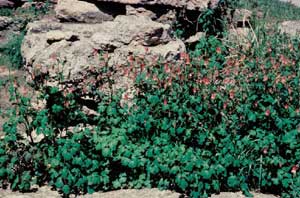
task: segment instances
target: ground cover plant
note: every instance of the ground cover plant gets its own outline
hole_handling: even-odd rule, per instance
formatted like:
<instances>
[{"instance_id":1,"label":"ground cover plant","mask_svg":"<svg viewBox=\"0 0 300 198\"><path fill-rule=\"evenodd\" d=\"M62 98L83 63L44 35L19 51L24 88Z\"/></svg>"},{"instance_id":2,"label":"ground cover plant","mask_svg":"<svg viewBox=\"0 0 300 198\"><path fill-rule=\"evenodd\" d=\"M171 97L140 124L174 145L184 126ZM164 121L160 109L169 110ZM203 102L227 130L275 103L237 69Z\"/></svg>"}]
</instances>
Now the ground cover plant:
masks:
<instances>
[{"instance_id":1,"label":"ground cover plant","mask_svg":"<svg viewBox=\"0 0 300 198\"><path fill-rule=\"evenodd\" d=\"M290 3L276 0L233 0L234 6L241 8L245 8L253 11L257 14L261 13L260 14L264 15L264 20L265 20L271 23L284 21L285 20L299 20L300 18L300 8L295 6Z\"/></svg>"},{"instance_id":2,"label":"ground cover plant","mask_svg":"<svg viewBox=\"0 0 300 198\"><path fill-rule=\"evenodd\" d=\"M189 54L182 54L180 63L163 63L158 59L149 62L136 57L130 58L128 67L123 67L124 73L134 80L135 97L131 100L126 93L105 94L100 87L106 83L113 83L111 69L106 67L107 58L103 59L102 69L91 68L86 79L87 89L83 92L75 87L66 86L54 87L41 87L43 98L47 100L46 108L38 110L31 106L30 99L19 94L13 84L10 89L15 108L10 111L10 120L3 125L5 136L0 143L0 181L2 188L9 185L14 190L26 191L34 184L48 184L59 190L66 196L70 194L91 193L95 191L127 188L158 187L162 189L171 189L193 197L207 197L213 192L242 190L247 196L251 196L248 190L257 190L279 194L283 197L299 197L300 179L299 172L300 152L299 137L300 123L299 102L300 96L299 39L292 39L280 34L272 36L262 36L247 49L241 50L235 47L226 46L215 37L204 38L199 43L195 51ZM97 101L97 115L89 117L81 109L82 105L78 99L85 94L90 95ZM33 131L44 136L43 140L37 143L33 140ZM26 137L17 129L20 124L26 124ZM64 123L61 118L67 118Z\"/></svg>"}]
</instances>

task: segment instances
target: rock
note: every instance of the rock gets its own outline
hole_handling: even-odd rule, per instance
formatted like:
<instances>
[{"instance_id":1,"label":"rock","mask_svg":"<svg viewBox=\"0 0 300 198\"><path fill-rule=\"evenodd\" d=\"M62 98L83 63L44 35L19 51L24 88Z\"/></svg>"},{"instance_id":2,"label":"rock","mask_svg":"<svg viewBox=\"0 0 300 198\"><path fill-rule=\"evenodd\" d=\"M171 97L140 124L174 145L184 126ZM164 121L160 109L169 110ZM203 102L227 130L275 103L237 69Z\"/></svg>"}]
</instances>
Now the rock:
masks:
<instances>
[{"instance_id":1,"label":"rock","mask_svg":"<svg viewBox=\"0 0 300 198\"><path fill-rule=\"evenodd\" d=\"M236 193L230 192L223 192L217 195L215 195L215 194L210 197L212 198L245 198L245 194L244 196L242 192L234 192ZM252 192L252 194L253 194L255 198L280 198L274 195L268 194L256 193Z\"/></svg>"},{"instance_id":2,"label":"rock","mask_svg":"<svg viewBox=\"0 0 300 198\"><path fill-rule=\"evenodd\" d=\"M110 14L106 13L102 10L101 10L95 5L94 4L83 1L73 0L59 0L56 6L55 10L57 18L58 18L63 21L71 22L75 22L96 23L100 23L104 21L109 21L113 20L113 18Z\"/></svg>"},{"instance_id":3,"label":"rock","mask_svg":"<svg viewBox=\"0 0 300 198\"><path fill-rule=\"evenodd\" d=\"M251 43L255 41L256 43L256 37L252 30L248 28L233 28L235 29L230 29L227 36L224 40L224 42L227 42L231 44L229 45L234 45L239 46L242 50L247 51L251 49ZM234 55L236 54L232 54L230 55Z\"/></svg>"},{"instance_id":4,"label":"rock","mask_svg":"<svg viewBox=\"0 0 300 198\"><path fill-rule=\"evenodd\" d=\"M164 24L168 24L172 26L176 23L177 18L176 15L176 11L174 10L170 10L166 13L161 15L156 21Z\"/></svg>"},{"instance_id":5,"label":"rock","mask_svg":"<svg viewBox=\"0 0 300 198\"><path fill-rule=\"evenodd\" d=\"M157 17L155 13L142 7L130 5L126 5L126 15L127 15L144 16L153 19L151 20L155 20Z\"/></svg>"},{"instance_id":6,"label":"rock","mask_svg":"<svg viewBox=\"0 0 300 198\"><path fill-rule=\"evenodd\" d=\"M236 9L233 14L232 19L232 23L233 23L235 27L248 27L250 23L250 20L252 15L252 11L245 9Z\"/></svg>"},{"instance_id":7,"label":"rock","mask_svg":"<svg viewBox=\"0 0 300 198\"><path fill-rule=\"evenodd\" d=\"M5 0L0 0L0 8L9 7L13 7L14 5L13 1Z\"/></svg>"},{"instance_id":8,"label":"rock","mask_svg":"<svg viewBox=\"0 0 300 198\"><path fill-rule=\"evenodd\" d=\"M152 60L152 59L156 57L160 57L164 60L167 61L171 61L178 60L180 55L180 53L187 51L186 50L184 43L180 40L174 40L176 41L171 41L166 44L163 44L151 47L146 47L142 45L134 45L124 46L115 50L113 55L109 61L109 65L126 65L128 57L128 56L132 55L138 57L145 58L148 62Z\"/></svg>"},{"instance_id":9,"label":"rock","mask_svg":"<svg viewBox=\"0 0 300 198\"><path fill-rule=\"evenodd\" d=\"M13 19L9 17L1 16L0 17L0 30L2 30L6 29L9 25L13 23Z\"/></svg>"},{"instance_id":10,"label":"rock","mask_svg":"<svg viewBox=\"0 0 300 198\"><path fill-rule=\"evenodd\" d=\"M129 16L118 16L114 21L109 23L103 23L102 27L102 31L97 32L93 35L92 40L94 44L93 48L104 50L108 50L108 51L113 49L118 48L124 45L128 45L130 43L141 44L145 46L151 46L156 45L170 41L170 37L167 32L170 30L170 26L158 23L153 21L149 18L141 16L140 17L131 15Z\"/></svg>"},{"instance_id":11,"label":"rock","mask_svg":"<svg viewBox=\"0 0 300 198\"><path fill-rule=\"evenodd\" d=\"M196 44L200 39L206 36L205 32L197 32L196 34L192 36L185 40L185 44L186 43L190 45Z\"/></svg>"},{"instance_id":12,"label":"rock","mask_svg":"<svg viewBox=\"0 0 300 198\"><path fill-rule=\"evenodd\" d=\"M98 0L96 1L105 2L115 2L124 4L135 5L162 5L175 7L180 8L185 8L188 10L203 10L207 9L210 0L151 0L147 1L143 0ZM214 5L216 1L218 2L219 0L212 0L214 3Z\"/></svg>"},{"instance_id":13,"label":"rock","mask_svg":"<svg viewBox=\"0 0 300 198\"><path fill-rule=\"evenodd\" d=\"M65 81L77 79L82 77L82 72L86 71L91 66L99 66L99 58L94 56L94 52L100 50L108 53L110 59L109 66L114 67L121 64L127 64L128 56L132 53L146 55L146 46L149 50L149 56L161 56L166 59L174 61L179 58L179 54L186 51L183 42L172 40L169 34L170 26L153 21L149 18L130 15L130 16L117 16L114 21L109 21L99 24L65 23L61 23L50 21L39 21L31 23L27 26L27 33L22 44L22 54L25 60L26 66L33 75L27 75L35 77L46 74L55 79L59 74L63 74Z\"/></svg>"},{"instance_id":14,"label":"rock","mask_svg":"<svg viewBox=\"0 0 300 198\"><path fill-rule=\"evenodd\" d=\"M279 25L279 27L280 31L284 33L286 33L292 36L294 36L299 35L300 31L300 21L285 21L283 22Z\"/></svg>"}]
</instances>

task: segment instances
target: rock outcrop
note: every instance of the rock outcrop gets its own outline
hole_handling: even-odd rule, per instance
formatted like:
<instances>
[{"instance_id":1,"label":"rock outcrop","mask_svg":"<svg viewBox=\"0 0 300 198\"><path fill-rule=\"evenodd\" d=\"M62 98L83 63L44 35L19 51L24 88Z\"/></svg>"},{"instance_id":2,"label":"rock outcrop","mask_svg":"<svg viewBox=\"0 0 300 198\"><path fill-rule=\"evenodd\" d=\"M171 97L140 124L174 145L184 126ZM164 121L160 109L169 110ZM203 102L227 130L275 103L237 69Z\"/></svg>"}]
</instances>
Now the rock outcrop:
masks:
<instances>
[{"instance_id":1,"label":"rock outcrop","mask_svg":"<svg viewBox=\"0 0 300 198\"><path fill-rule=\"evenodd\" d=\"M104 11L103 11L95 5L94 4L83 1L73 0L59 0L55 9L56 15L59 19L63 21L74 22L96 23L100 23L104 21L109 21L113 20L113 16L112 16Z\"/></svg>"},{"instance_id":2,"label":"rock outcrop","mask_svg":"<svg viewBox=\"0 0 300 198\"><path fill-rule=\"evenodd\" d=\"M190 10L203 10L207 8L210 1L211 0L145 0L147 1L143 0L97 0L95 1L106 2L115 2L124 4L137 5L162 5L175 7L180 8L184 8ZM217 1L215 0L211 1L214 3Z\"/></svg>"},{"instance_id":3,"label":"rock outcrop","mask_svg":"<svg viewBox=\"0 0 300 198\"><path fill-rule=\"evenodd\" d=\"M172 39L169 34L171 26L153 21L148 17L128 16L121 15L116 17L114 21L105 22L98 24L62 23L44 20L28 24L27 31L22 47L22 53L28 67L33 71L35 76L40 75L43 71L47 71L50 77L54 78L59 74L63 74L66 80L80 78L80 73L90 66L97 66L99 63L99 58L94 56L95 50L108 53L110 58L109 66L114 67L118 65L126 65L128 56L133 55L139 56L147 53L147 57L156 56L161 56L167 60L175 60L179 58L179 54L185 51L185 47L182 41Z\"/></svg>"}]
</instances>

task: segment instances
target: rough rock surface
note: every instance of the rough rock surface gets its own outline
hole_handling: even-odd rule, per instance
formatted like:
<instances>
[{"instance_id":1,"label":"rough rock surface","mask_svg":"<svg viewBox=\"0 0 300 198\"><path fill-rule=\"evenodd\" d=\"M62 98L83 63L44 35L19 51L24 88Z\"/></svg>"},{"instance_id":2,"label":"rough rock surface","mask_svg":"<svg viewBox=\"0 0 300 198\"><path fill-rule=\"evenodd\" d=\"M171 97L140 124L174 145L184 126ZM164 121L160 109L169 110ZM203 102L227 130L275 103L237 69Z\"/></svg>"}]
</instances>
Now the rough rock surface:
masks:
<instances>
[{"instance_id":1,"label":"rough rock surface","mask_svg":"<svg viewBox=\"0 0 300 198\"><path fill-rule=\"evenodd\" d=\"M83 1L73 0L59 0L55 9L56 14L59 19L64 21L75 22L97 23L99 23L105 21L109 21L113 20L113 17L109 14L104 11L101 10L94 4Z\"/></svg>"},{"instance_id":2,"label":"rough rock surface","mask_svg":"<svg viewBox=\"0 0 300 198\"><path fill-rule=\"evenodd\" d=\"M236 27L246 27L250 24L250 20L252 15L252 11L245 9L236 9L234 12L232 20L232 24Z\"/></svg>"},{"instance_id":3,"label":"rough rock surface","mask_svg":"<svg viewBox=\"0 0 300 198\"><path fill-rule=\"evenodd\" d=\"M206 33L204 32L197 32L196 34L192 36L185 40L185 44L186 43L190 45L195 44L202 38L206 36Z\"/></svg>"},{"instance_id":4,"label":"rough rock surface","mask_svg":"<svg viewBox=\"0 0 300 198\"><path fill-rule=\"evenodd\" d=\"M110 66L122 65L127 63L128 55L145 55L147 47L147 56L163 56L163 58L170 60L176 60L181 52L185 52L185 47L182 41L176 40L172 40L169 35L170 27L171 26L152 21L149 17L127 16L121 15L116 17L114 21L104 22L100 24L60 23L46 20L30 23L27 27L28 31L22 45L22 53L28 67L33 71L35 75L40 75L44 71L49 73L50 77L54 77L61 73L63 74L66 80L75 79L80 76L80 72L84 71L91 66L98 66L99 59L93 55L95 49L109 53L110 61Z\"/></svg>"},{"instance_id":5,"label":"rough rock surface","mask_svg":"<svg viewBox=\"0 0 300 198\"><path fill-rule=\"evenodd\" d=\"M13 1L5 0L0 0L0 8L7 7L13 7L14 6L14 2Z\"/></svg>"},{"instance_id":6,"label":"rough rock surface","mask_svg":"<svg viewBox=\"0 0 300 198\"><path fill-rule=\"evenodd\" d=\"M145 0L147 1L143 0L97 0L99 1L110 2L114 2L126 4L136 4L143 5L164 5L176 7L181 8L185 8L189 10L205 10L207 7L210 0ZM212 0L215 1L217 0Z\"/></svg>"},{"instance_id":7,"label":"rough rock surface","mask_svg":"<svg viewBox=\"0 0 300 198\"><path fill-rule=\"evenodd\" d=\"M140 6L136 7L131 5L126 5L126 15L144 16L148 17L154 20L155 19L157 18L156 14L153 12L144 8L145 7L138 7Z\"/></svg>"},{"instance_id":8,"label":"rough rock surface","mask_svg":"<svg viewBox=\"0 0 300 198\"><path fill-rule=\"evenodd\" d=\"M299 35L300 31L300 21L285 21L281 23L279 27L282 32L285 33L286 33L293 36Z\"/></svg>"},{"instance_id":9,"label":"rough rock surface","mask_svg":"<svg viewBox=\"0 0 300 198\"><path fill-rule=\"evenodd\" d=\"M0 30L2 30L9 26L13 21L12 18L3 16L0 16Z\"/></svg>"}]
</instances>

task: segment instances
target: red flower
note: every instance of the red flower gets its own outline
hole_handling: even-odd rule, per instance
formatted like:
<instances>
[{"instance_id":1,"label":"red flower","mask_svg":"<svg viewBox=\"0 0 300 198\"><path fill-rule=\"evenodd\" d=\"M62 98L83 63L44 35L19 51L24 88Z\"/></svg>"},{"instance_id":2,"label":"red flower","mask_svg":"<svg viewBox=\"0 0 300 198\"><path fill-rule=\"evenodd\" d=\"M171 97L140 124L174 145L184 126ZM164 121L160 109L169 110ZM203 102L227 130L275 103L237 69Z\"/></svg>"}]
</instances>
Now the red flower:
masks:
<instances>
[{"instance_id":1,"label":"red flower","mask_svg":"<svg viewBox=\"0 0 300 198\"><path fill-rule=\"evenodd\" d=\"M295 175L297 172L299 168L299 167L298 163L297 165L294 165L291 170L291 173Z\"/></svg>"},{"instance_id":2,"label":"red flower","mask_svg":"<svg viewBox=\"0 0 300 198\"><path fill-rule=\"evenodd\" d=\"M262 152L263 150L263 154L267 154L268 152L268 148L266 147L264 148L263 148Z\"/></svg>"},{"instance_id":3,"label":"red flower","mask_svg":"<svg viewBox=\"0 0 300 198\"><path fill-rule=\"evenodd\" d=\"M180 59L182 60L186 59L187 55L187 54L183 52L181 53L180 54Z\"/></svg>"},{"instance_id":4,"label":"red flower","mask_svg":"<svg viewBox=\"0 0 300 198\"><path fill-rule=\"evenodd\" d=\"M223 109L226 109L228 104L227 103L226 101L223 105Z\"/></svg>"},{"instance_id":5,"label":"red flower","mask_svg":"<svg viewBox=\"0 0 300 198\"><path fill-rule=\"evenodd\" d=\"M143 71L145 67L145 64L143 63L142 62L140 66L141 70L142 71Z\"/></svg>"},{"instance_id":6,"label":"red flower","mask_svg":"<svg viewBox=\"0 0 300 198\"><path fill-rule=\"evenodd\" d=\"M192 92L195 94L197 92L197 88L193 87Z\"/></svg>"},{"instance_id":7,"label":"red flower","mask_svg":"<svg viewBox=\"0 0 300 198\"><path fill-rule=\"evenodd\" d=\"M171 71L168 64L166 63L164 66L164 71L165 73L169 73Z\"/></svg>"},{"instance_id":8,"label":"red flower","mask_svg":"<svg viewBox=\"0 0 300 198\"><path fill-rule=\"evenodd\" d=\"M288 103L287 105L286 103L284 106L285 109L288 109L289 107Z\"/></svg>"},{"instance_id":9,"label":"red flower","mask_svg":"<svg viewBox=\"0 0 300 198\"><path fill-rule=\"evenodd\" d=\"M229 94L230 99L234 99L235 93L232 89Z\"/></svg>"},{"instance_id":10,"label":"red flower","mask_svg":"<svg viewBox=\"0 0 300 198\"><path fill-rule=\"evenodd\" d=\"M205 76L202 80L202 83L206 85L209 85L210 84L210 80L206 77Z\"/></svg>"},{"instance_id":11,"label":"red flower","mask_svg":"<svg viewBox=\"0 0 300 198\"><path fill-rule=\"evenodd\" d=\"M191 64L189 55L187 53L186 58L186 64L189 65Z\"/></svg>"},{"instance_id":12,"label":"red flower","mask_svg":"<svg viewBox=\"0 0 300 198\"><path fill-rule=\"evenodd\" d=\"M265 115L268 116L271 114L270 110L268 108L265 112Z\"/></svg>"},{"instance_id":13,"label":"red flower","mask_svg":"<svg viewBox=\"0 0 300 198\"><path fill-rule=\"evenodd\" d=\"M218 47L217 46L216 51L219 55L220 54L222 50L220 49L222 48Z\"/></svg>"},{"instance_id":14,"label":"red flower","mask_svg":"<svg viewBox=\"0 0 300 198\"><path fill-rule=\"evenodd\" d=\"M216 97L216 93L212 93L211 98L211 100L214 100Z\"/></svg>"},{"instance_id":15,"label":"red flower","mask_svg":"<svg viewBox=\"0 0 300 198\"><path fill-rule=\"evenodd\" d=\"M164 99L164 105L167 105L168 102L167 99Z\"/></svg>"}]
</instances>

